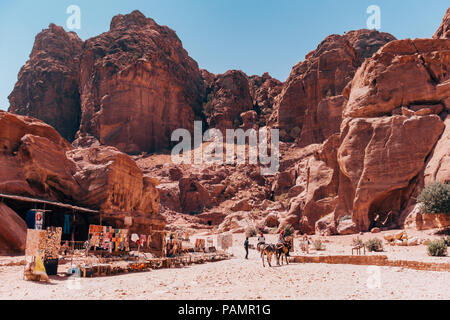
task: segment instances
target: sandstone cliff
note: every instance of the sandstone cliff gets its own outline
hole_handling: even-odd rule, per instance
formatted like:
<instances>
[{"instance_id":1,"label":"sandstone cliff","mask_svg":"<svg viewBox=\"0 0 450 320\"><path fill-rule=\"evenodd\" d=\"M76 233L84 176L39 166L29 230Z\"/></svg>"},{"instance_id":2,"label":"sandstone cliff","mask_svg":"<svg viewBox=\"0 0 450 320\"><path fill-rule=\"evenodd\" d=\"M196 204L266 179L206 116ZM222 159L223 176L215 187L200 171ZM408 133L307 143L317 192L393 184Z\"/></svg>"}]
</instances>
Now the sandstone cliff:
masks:
<instances>
[{"instance_id":1,"label":"sandstone cliff","mask_svg":"<svg viewBox=\"0 0 450 320\"><path fill-rule=\"evenodd\" d=\"M10 105L9 111L17 114L30 116L40 119L54 127L62 136L70 141L74 139L75 135L79 128L81 113L81 107L78 83L79 67L79 56L81 52L83 43L81 39L73 32L65 32L63 28L51 24L48 29L44 30L36 36L35 42L29 60L22 68L18 76L18 81L9 97Z\"/></svg>"},{"instance_id":2,"label":"sandstone cliff","mask_svg":"<svg viewBox=\"0 0 450 320\"><path fill-rule=\"evenodd\" d=\"M172 131L178 128L192 129L195 117L201 115L201 105L203 98L203 84L197 63L188 56L175 32L167 27L156 24L154 20L147 18L137 11L127 14L114 17L109 31L86 41L81 57L80 86L82 113L80 135L88 134L98 139L102 144L114 146L123 152L132 153L148 152L171 147L170 139Z\"/></svg>"},{"instance_id":3,"label":"sandstone cliff","mask_svg":"<svg viewBox=\"0 0 450 320\"><path fill-rule=\"evenodd\" d=\"M278 126L281 131L280 136L286 141L299 140L302 146L314 143L322 143L331 135L339 132L342 109L346 102L346 98L342 94L345 87L352 79L356 71L361 64L381 47L395 38L389 34L366 30L350 31L343 35L331 35L319 44L318 48L307 55L305 60L294 66L291 73L284 86L277 105L278 117Z\"/></svg>"}]
</instances>

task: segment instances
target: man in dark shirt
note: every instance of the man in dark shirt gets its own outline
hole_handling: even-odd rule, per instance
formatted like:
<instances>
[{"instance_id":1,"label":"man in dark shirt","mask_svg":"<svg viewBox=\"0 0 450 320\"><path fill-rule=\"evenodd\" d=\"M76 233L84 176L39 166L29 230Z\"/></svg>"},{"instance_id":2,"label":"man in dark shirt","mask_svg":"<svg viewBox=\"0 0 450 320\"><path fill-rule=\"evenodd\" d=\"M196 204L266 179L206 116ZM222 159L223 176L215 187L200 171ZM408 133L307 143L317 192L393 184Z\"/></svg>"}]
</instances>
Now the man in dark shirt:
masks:
<instances>
[{"instance_id":1,"label":"man in dark shirt","mask_svg":"<svg viewBox=\"0 0 450 320\"><path fill-rule=\"evenodd\" d=\"M244 243L245 251L246 249L246 254L245 259L248 259L248 255L249 241L248 242L249 238L247 237Z\"/></svg>"}]
</instances>

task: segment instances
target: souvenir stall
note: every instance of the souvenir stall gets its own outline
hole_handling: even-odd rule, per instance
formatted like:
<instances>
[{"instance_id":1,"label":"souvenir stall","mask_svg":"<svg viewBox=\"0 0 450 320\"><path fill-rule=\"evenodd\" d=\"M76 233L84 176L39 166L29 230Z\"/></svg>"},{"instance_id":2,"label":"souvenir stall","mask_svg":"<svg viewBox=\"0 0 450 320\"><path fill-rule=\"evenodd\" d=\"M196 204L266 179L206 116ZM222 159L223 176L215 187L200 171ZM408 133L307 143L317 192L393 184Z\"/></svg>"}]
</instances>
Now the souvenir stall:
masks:
<instances>
[{"instance_id":1,"label":"souvenir stall","mask_svg":"<svg viewBox=\"0 0 450 320\"><path fill-rule=\"evenodd\" d=\"M89 230L89 243L88 248L89 254L104 253L108 253L112 255L119 255L126 252L130 251L128 236L128 229L114 229L113 227L109 226L90 225Z\"/></svg>"},{"instance_id":2,"label":"souvenir stall","mask_svg":"<svg viewBox=\"0 0 450 320\"><path fill-rule=\"evenodd\" d=\"M229 248L233 246L233 236L230 232L230 234L221 234L217 236L217 239L218 247L225 251L229 249Z\"/></svg>"},{"instance_id":3,"label":"souvenir stall","mask_svg":"<svg viewBox=\"0 0 450 320\"><path fill-rule=\"evenodd\" d=\"M27 258L31 258L31 262L32 264L39 260L43 261L43 262L47 275L56 275L57 273L61 240L62 228L56 227L49 227L45 230L35 229L27 229L26 249L25 254Z\"/></svg>"}]
</instances>

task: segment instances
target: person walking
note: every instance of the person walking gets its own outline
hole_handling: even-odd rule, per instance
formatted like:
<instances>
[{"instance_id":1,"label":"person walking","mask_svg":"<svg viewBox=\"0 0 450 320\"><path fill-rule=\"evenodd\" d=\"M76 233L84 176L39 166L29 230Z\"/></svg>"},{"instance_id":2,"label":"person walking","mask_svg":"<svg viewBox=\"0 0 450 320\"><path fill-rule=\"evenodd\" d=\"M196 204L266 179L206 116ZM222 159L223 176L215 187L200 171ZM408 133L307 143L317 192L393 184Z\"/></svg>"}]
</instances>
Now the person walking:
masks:
<instances>
[{"instance_id":1,"label":"person walking","mask_svg":"<svg viewBox=\"0 0 450 320\"><path fill-rule=\"evenodd\" d=\"M246 249L246 254L245 259L248 259L248 255L249 243L249 238L247 237L244 243L245 251Z\"/></svg>"},{"instance_id":2,"label":"person walking","mask_svg":"<svg viewBox=\"0 0 450 320\"><path fill-rule=\"evenodd\" d=\"M303 237L303 251L307 253L308 255L309 253L309 247L310 241L308 235L305 233Z\"/></svg>"}]
</instances>

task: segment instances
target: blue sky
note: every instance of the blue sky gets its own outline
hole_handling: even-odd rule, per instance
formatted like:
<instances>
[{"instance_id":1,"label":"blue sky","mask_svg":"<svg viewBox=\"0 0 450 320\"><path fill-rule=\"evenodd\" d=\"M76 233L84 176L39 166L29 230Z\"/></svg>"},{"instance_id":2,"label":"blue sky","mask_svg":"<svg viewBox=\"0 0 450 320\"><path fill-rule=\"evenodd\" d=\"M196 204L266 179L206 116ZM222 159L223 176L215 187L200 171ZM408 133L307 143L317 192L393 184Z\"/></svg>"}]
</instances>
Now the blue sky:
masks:
<instances>
[{"instance_id":1,"label":"blue sky","mask_svg":"<svg viewBox=\"0 0 450 320\"><path fill-rule=\"evenodd\" d=\"M300 61L328 35L335 33L339 34L356 29L365 28L368 15L365 11L369 5L378 5L381 9L381 31L389 32L399 39L431 37L439 25L449 4L448 0L369 0L344 0L340 1L326 0L147 0L42 0L38 1L26 0L0 0L0 109L7 109L9 105L7 98L14 86L21 66L26 62L31 51L35 35L52 23L66 27L66 22L69 15L65 12L69 5L78 5L81 9L81 30L76 30L79 36L84 40L108 30L111 19L115 14L130 12L137 9L160 24L168 26L176 31L185 48L201 67L215 73L222 73L230 69L240 69L250 75L268 72L273 76L283 81L287 78L293 65Z\"/></svg>"}]
</instances>

